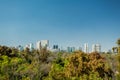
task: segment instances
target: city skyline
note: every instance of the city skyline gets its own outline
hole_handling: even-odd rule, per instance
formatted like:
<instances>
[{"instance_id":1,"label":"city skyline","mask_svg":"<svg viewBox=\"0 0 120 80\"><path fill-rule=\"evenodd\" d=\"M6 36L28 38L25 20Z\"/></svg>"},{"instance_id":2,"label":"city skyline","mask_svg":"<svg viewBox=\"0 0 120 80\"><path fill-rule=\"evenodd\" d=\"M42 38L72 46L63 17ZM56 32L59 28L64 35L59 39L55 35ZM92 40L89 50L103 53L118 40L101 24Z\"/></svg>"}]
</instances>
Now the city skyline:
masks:
<instances>
[{"instance_id":1,"label":"city skyline","mask_svg":"<svg viewBox=\"0 0 120 80\"><path fill-rule=\"evenodd\" d=\"M109 50L105 51L101 51L101 45L97 43L98 44L94 44L90 45L87 43L85 43L78 47L74 46L69 46L62 48L64 47L57 45L59 44L51 44L51 46L49 46L50 42L49 40L40 40L35 43L37 44L31 43L29 43L25 45L21 45L13 46L10 47L15 47L21 51L22 50L28 48L29 48L31 52L33 49L40 50L43 48L47 48L49 50L55 52L53 51L57 52L55 51L59 52L60 51L72 52L80 50L86 53L97 52L101 53L102 52L108 52ZM111 52L112 50L113 49L110 50Z\"/></svg>"},{"instance_id":2,"label":"city skyline","mask_svg":"<svg viewBox=\"0 0 120 80\"><path fill-rule=\"evenodd\" d=\"M102 45L101 51L106 51L110 49L117 44L115 44L115 43L120 36L120 1L118 0L73 0L44 0L35 0L37 1L29 0L10 0L12 1L6 0L8 1L0 1L0 28L0 45L14 46L21 45L25 45L29 43L33 43L38 41L42 39L46 39L51 41L51 44L57 44L63 47L73 46L77 47L81 46L85 43L89 43L89 45L91 45L95 43L98 43Z\"/></svg>"}]
</instances>

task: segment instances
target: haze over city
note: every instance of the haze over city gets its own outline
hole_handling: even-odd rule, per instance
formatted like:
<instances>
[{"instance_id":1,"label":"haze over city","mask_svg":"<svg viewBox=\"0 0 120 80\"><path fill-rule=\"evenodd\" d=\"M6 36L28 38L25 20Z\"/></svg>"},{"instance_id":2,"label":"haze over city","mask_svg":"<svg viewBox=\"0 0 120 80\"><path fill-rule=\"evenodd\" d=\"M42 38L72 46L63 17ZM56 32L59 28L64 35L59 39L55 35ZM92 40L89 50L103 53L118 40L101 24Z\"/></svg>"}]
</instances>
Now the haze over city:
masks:
<instances>
[{"instance_id":1,"label":"haze over city","mask_svg":"<svg viewBox=\"0 0 120 80\"><path fill-rule=\"evenodd\" d=\"M50 45L53 44L59 44L57 45L64 47L71 46L80 47L78 46L83 46L84 43L88 43L91 48L92 43L93 44L99 43L102 47L102 51L105 51L112 48L112 47L116 45L115 42L120 36L120 0L34 0L1 0L0 3L0 45L6 45L10 46L25 45L29 43L35 43L40 40L46 39L50 41Z\"/></svg>"}]
</instances>

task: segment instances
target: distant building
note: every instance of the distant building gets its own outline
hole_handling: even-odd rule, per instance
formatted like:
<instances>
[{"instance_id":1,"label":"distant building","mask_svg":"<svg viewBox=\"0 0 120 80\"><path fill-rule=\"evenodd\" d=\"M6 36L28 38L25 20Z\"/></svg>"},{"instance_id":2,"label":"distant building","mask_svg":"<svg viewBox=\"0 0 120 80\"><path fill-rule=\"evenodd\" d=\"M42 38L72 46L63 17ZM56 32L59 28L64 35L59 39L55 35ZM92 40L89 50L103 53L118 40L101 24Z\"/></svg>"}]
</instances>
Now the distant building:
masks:
<instances>
[{"instance_id":1,"label":"distant building","mask_svg":"<svg viewBox=\"0 0 120 80\"><path fill-rule=\"evenodd\" d=\"M67 47L67 52L69 52L70 53L75 51L75 47Z\"/></svg>"},{"instance_id":2,"label":"distant building","mask_svg":"<svg viewBox=\"0 0 120 80\"><path fill-rule=\"evenodd\" d=\"M78 47L80 48L77 50L82 51L82 47Z\"/></svg>"},{"instance_id":3,"label":"distant building","mask_svg":"<svg viewBox=\"0 0 120 80\"><path fill-rule=\"evenodd\" d=\"M93 44L92 47L92 52L99 52L100 54L101 50L101 45L99 44Z\"/></svg>"},{"instance_id":4,"label":"distant building","mask_svg":"<svg viewBox=\"0 0 120 80\"><path fill-rule=\"evenodd\" d=\"M24 50L23 46L20 45L16 48L20 51L23 51Z\"/></svg>"},{"instance_id":5,"label":"distant building","mask_svg":"<svg viewBox=\"0 0 120 80\"><path fill-rule=\"evenodd\" d=\"M29 44L28 44L26 45L25 45L24 49L29 48Z\"/></svg>"},{"instance_id":6,"label":"distant building","mask_svg":"<svg viewBox=\"0 0 120 80\"><path fill-rule=\"evenodd\" d=\"M100 44L96 44L96 50L97 52L101 52L101 45Z\"/></svg>"},{"instance_id":7,"label":"distant building","mask_svg":"<svg viewBox=\"0 0 120 80\"><path fill-rule=\"evenodd\" d=\"M88 43L85 43L84 46L84 51L85 53L89 53L89 50Z\"/></svg>"},{"instance_id":8,"label":"distant building","mask_svg":"<svg viewBox=\"0 0 120 80\"><path fill-rule=\"evenodd\" d=\"M42 48L48 48L49 44L49 40L40 40L42 41L38 41L36 45L37 50L40 50Z\"/></svg>"},{"instance_id":9,"label":"distant building","mask_svg":"<svg viewBox=\"0 0 120 80\"><path fill-rule=\"evenodd\" d=\"M36 44L36 49L39 50L41 49L41 41L38 41Z\"/></svg>"},{"instance_id":10,"label":"distant building","mask_svg":"<svg viewBox=\"0 0 120 80\"><path fill-rule=\"evenodd\" d=\"M34 47L33 43L30 43L29 46L30 51L31 51L35 48Z\"/></svg>"},{"instance_id":11,"label":"distant building","mask_svg":"<svg viewBox=\"0 0 120 80\"><path fill-rule=\"evenodd\" d=\"M58 45L53 45L53 49L58 49Z\"/></svg>"},{"instance_id":12,"label":"distant building","mask_svg":"<svg viewBox=\"0 0 120 80\"><path fill-rule=\"evenodd\" d=\"M31 44L27 44L24 49L28 48L31 52L34 48L34 47L33 43L29 43Z\"/></svg>"},{"instance_id":13,"label":"distant building","mask_svg":"<svg viewBox=\"0 0 120 80\"><path fill-rule=\"evenodd\" d=\"M59 52L60 50L58 46L59 45L53 45L52 51L55 52Z\"/></svg>"},{"instance_id":14,"label":"distant building","mask_svg":"<svg viewBox=\"0 0 120 80\"><path fill-rule=\"evenodd\" d=\"M72 52L72 51L71 47L67 47L67 52Z\"/></svg>"},{"instance_id":15,"label":"distant building","mask_svg":"<svg viewBox=\"0 0 120 80\"><path fill-rule=\"evenodd\" d=\"M42 48L50 46L49 45L49 40L41 40L41 46Z\"/></svg>"},{"instance_id":16,"label":"distant building","mask_svg":"<svg viewBox=\"0 0 120 80\"><path fill-rule=\"evenodd\" d=\"M96 52L96 45L94 43L92 46L92 52Z\"/></svg>"}]
</instances>

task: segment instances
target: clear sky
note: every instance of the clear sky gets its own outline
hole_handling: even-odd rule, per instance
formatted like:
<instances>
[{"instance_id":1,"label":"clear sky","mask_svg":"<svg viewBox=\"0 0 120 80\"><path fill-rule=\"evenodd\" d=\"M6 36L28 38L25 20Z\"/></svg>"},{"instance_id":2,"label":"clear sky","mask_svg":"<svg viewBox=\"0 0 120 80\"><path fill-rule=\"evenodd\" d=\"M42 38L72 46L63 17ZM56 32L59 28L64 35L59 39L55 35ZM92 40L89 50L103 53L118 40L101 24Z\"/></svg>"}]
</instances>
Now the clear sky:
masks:
<instances>
[{"instance_id":1,"label":"clear sky","mask_svg":"<svg viewBox=\"0 0 120 80\"><path fill-rule=\"evenodd\" d=\"M36 41L41 40L47 39L50 40L50 45L54 44L58 44L63 47L72 46L78 47L79 46L83 46L84 43L89 43L90 48L92 44L96 43L100 43L102 46L102 50L104 51L111 48L116 45L115 43L118 38L120 38L120 0L0 0L0 44L2 45L15 46L21 44L21 45L25 45L32 42L32 43L36 43Z\"/></svg>"}]
</instances>

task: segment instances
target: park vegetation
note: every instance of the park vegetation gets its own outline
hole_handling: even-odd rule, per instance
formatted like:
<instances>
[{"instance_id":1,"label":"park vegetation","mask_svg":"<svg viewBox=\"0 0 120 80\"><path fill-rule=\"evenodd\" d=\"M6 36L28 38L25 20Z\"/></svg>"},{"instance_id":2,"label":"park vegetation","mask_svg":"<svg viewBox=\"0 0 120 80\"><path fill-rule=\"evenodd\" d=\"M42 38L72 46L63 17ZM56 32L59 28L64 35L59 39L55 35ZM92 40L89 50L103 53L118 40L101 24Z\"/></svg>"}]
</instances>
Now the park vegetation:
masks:
<instances>
[{"instance_id":1,"label":"park vegetation","mask_svg":"<svg viewBox=\"0 0 120 80\"><path fill-rule=\"evenodd\" d=\"M73 53L61 52L56 53L49 51L45 48L44 48L40 50L35 50L34 48L31 52L28 48L24 49L26 50L20 51L14 47L0 46L0 80L120 80L120 39L118 39L117 42L118 46L112 48L113 50L113 52L111 53L102 53L94 52L87 54L81 51L74 51ZM115 51L116 49L117 53L114 53L114 49Z\"/></svg>"}]
</instances>

